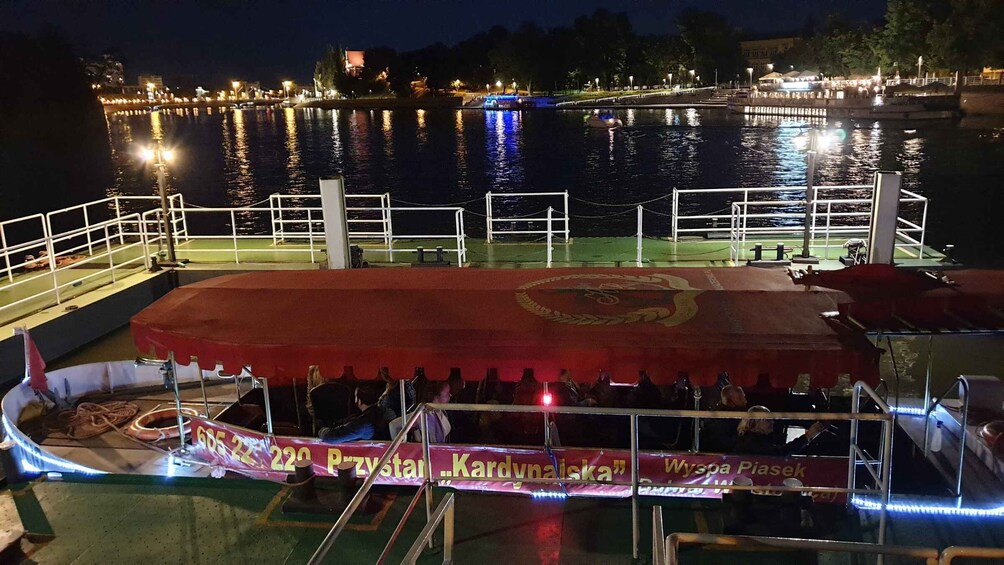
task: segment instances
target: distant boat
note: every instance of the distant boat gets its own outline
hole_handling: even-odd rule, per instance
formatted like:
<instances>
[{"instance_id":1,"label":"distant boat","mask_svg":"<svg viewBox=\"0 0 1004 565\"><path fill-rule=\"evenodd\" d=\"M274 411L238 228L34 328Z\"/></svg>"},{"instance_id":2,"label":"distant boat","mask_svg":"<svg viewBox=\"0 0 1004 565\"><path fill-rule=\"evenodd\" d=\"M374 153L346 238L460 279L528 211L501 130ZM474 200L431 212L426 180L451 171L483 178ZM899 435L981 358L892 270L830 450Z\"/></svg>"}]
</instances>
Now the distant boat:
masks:
<instances>
[{"instance_id":1,"label":"distant boat","mask_svg":"<svg viewBox=\"0 0 1004 565\"><path fill-rule=\"evenodd\" d=\"M598 114L591 114L587 116L586 121L587 126L597 128L602 128L611 129L623 126L623 122L612 113L614 112L606 111Z\"/></svg>"}]
</instances>

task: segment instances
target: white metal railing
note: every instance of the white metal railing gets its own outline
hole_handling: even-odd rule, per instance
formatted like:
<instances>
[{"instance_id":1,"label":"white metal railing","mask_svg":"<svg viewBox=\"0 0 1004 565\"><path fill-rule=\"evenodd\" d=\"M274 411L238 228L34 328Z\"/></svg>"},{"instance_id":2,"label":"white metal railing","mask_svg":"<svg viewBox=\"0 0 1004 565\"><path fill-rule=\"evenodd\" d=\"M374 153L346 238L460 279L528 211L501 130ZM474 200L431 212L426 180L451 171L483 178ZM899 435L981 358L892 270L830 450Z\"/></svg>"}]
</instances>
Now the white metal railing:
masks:
<instances>
[{"instance_id":1,"label":"white metal railing","mask_svg":"<svg viewBox=\"0 0 1004 565\"><path fill-rule=\"evenodd\" d=\"M825 493L844 493L848 495L865 495L878 493L881 498L879 533L879 544L884 543L891 463L891 439L894 422L888 407L866 383L855 383L852 413L781 412L775 413L754 413L727 411L630 409L595 407L421 403L405 422L404 427L388 446L373 470L383 469L397 450L417 421L421 431L424 467L422 479L426 486L427 531L434 529L437 522L432 515L430 486L435 485L439 476L432 466L425 414L430 410L461 412L535 414L547 421L555 414L616 416L628 418L629 424L631 481L563 477L524 478L520 481L529 484L562 485L588 484L630 486L632 503L632 556L638 559L641 536L640 529L639 489L642 484L639 473L639 417L693 419L697 423L703 419L744 419L851 421L851 458L848 462L848 487L770 486L770 492ZM854 478L858 459L854 458L855 450L864 453L858 445L858 424L860 420L881 423L885 440L879 461L881 479L877 479L875 488L858 488ZM369 474L361 487L313 555L309 563L321 563L380 473L374 471ZM679 488L709 490L721 490L723 485L673 482L644 482L646 488ZM858 406L861 391L876 401L881 413L861 413ZM467 477L451 476L448 481L511 482L509 477ZM729 491L759 491L766 487L751 484L726 486ZM550 449L549 426L545 426L543 449ZM416 545L420 546L429 539L424 530ZM695 452L700 449L696 443L693 447Z\"/></svg>"},{"instance_id":2,"label":"white metal railing","mask_svg":"<svg viewBox=\"0 0 1004 565\"><path fill-rule=\"evenodd\" d=\"M18 309L32 303L35 309L62 302L92 289L96 285L116 282L124 269L141 269L144 263L147 245L143 236L135 231L141 222L139 214L129 214L49 236L42 241L33 240L5 249L6 255L28 249L27 244L45 246L45 254L33 259L10 260L7 268L25 270L16 277L9 271L10 279L0 289L0 296L6 295L0 307L0 321L17 316ZM38 219L37 215L28 218Z\"/></svg>"},{"instance_id":3,"label":"white metal railing","mask_svg":"<svg viewBox=\"0 0 1004 565\"><path fill-rule=\"evenodd\" d=\"M664 565L678 565L680 561L680 545L686 544L723 547L733 549L793 550L839 552L845 553L878 555L878 563L881 565L883 556L887 555L925 560L928 565L937 565L939 553L936 549L930 548L827 540L754 536L689 533L673 533L665 538L663 555L664 561L653 560L653 564Z\"/></svg>"},{"instance_id":4,"label":"white metal railing","mask_svg":"<svg viewBox=\"0 0 1004 565\"><path fill-rule=\"evenodd\" d=\"M932 84L939 83L949 86L955 86L957 81L955 75L949 75L945 76L930 76L923 78L912 78L888 79L884 82L886 86L908 85L917 86L924 86ZM984 77L981 75L968 75L959 79L964 86L995 86L1004 85L1004 74L997 79Z\"/></svg>"},{"instance_id":5,"label":"white metal railing","mask_svg":"<svg viewBox=\"0 0 1004 565\"><path fill-rule=\"evenodd\" d=\"M691 234L707 236L717 233L726 235L731 229L731 205L735 202L753 202L772 199L790 202L797 205L800 201L804 202L806 187L802 186L735 188L673 189L671 236L675 242L681 236ZM836 193L834 197L844 197L849 192L868 190L869 199L872 185L832 185L814 187L816 198L827 199L831 193ZM681 212L681 209L693 208L695 212Z\"/></svg>"},{"instance_id":6,"label":"white metal railing","mask_svg":"<svg viewBox=\"0 0 1004 565\"><path fill-rule=\"evenodd\" d=\"M805 200L763 200L733 202L731 206L730 231L731 260L736 263L747 258L747 236L751 235L758 240L804 234ZM817 195L812 204L811 223L809 227L811 248L823 251L822 258L831 259L831 249L842 249L847 238L867 239L870 233L872 200L868 198L821 198L816 190ZM918 223L902 216L897 216L896 241L894 247L907 255L918 259L923 258L927 211L927 199L913 192L901 190L900 204L920 203L920 210L911 210L919 214Z\"/></svg>"},{"instance_id":7,"label":"white metal railing","mask_svg":"<svg viewBox=\"0 0 1004 565\"><path fill-rule=\"evenodd\" d=\"M761 238L801 235L804 230L805 187L781 187L686 189L673 189L671 237L676 242L681 236L692 235L712 237L716 234L728 234L732 242L732 261L744 258L746 234ZM830 236L867 236L870 226L873 185L814 186L814 198L810 229L812 239L822 235L824 241L817 247L828 249L842 247L843 241L831 244ZM897 219L897 247L912 257L924 258L928 198L907 190L901 190L899 215ZM681 208L697 209L693 212L681 212ZM726 207L713 210L724 201Z\"/></svg>"},{"instance_id":8,"label":"white metal railing","mask_svg":"<svg viewBox=\"0 0 1004 565\"><path fill-rule=\"evenodd\" d=\"M493 242L496 235L532 235L545 236L550 239L554 233L563 234L565 244L569 241L569 197L567 190L562 192L505 193L499 194L487 192L485 196L486 216L486 238L489 243ZM515 215L499 217L496 211L496 201L512 197L527 198L540 198L545 203L549 202L553 204L559 196L561 200L561 206L558 210L551 206L539 212L521 216ZM496 224L508 224L516 229L497 229ZM562 228L555 231L553 226L556 221ZM552 210L548 215L540 214L548 210Z\"/></svg>"},{"instance_id":9,"label":"white metal railing","mask_svg":"<svg viewBox=\"0 0 1004 565\"><path fill-rule=\"evenodd\" d=\"M323 229L307 226L308 221L323 224L323 217L319 194L295 195L273 193L269 198L270 217L274 244L278 245L287 239L300 240L312 237L323 239ZM346 194L346 213L349 239L379 239L387 246L391 246L393 235L393 226L391 214L391 202L389 193L381 194ZM356 202L360 204L349 205Z\"/></svg>"}]
</instances>

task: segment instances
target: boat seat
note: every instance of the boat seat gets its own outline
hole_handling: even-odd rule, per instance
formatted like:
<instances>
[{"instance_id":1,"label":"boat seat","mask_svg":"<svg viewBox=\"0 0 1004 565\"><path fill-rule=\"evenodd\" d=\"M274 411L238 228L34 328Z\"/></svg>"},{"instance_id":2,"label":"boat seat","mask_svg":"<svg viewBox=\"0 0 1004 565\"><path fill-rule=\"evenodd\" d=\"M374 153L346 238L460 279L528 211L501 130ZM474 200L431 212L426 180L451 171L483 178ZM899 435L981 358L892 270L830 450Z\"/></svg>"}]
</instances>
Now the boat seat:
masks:
<instances>
[{"instance_id":1,"label":"boat seat","mask_svg":"<svg viewBox=\"0 0 1004 565\"><path fill-rule=\"evenodd\" d=\"M286 436L292 436L294 437L303 435L299 426L291 422L273 422L273 435ZM259 430L267 433L267 422L264 422L260 425Z\"/></svg>"},{"instance_id":2,"label":"boat seat","mask_svg":"<svg viewBox=\"0 0 1004 565\"><path fill-rule=\"evenodd\" d=\"M309 395L312 408L315 428L330 427L349 416L353 407L354 399L353 389L342 383L333 381L324 383L310 390Z\"/></svg>"},{"instance_id":3,"label":"boat seat","mask_svg":"<svg viewBox=\"0 0 1004 565\"><path fill-rule=\"evenodd\" d=\"M217 417L219 421L250 429L258 429L261 424L265 421L265 417L263 408L255 404L246 403L242 404L235 404L228 407Z\"/></svg>"}]
</instances>

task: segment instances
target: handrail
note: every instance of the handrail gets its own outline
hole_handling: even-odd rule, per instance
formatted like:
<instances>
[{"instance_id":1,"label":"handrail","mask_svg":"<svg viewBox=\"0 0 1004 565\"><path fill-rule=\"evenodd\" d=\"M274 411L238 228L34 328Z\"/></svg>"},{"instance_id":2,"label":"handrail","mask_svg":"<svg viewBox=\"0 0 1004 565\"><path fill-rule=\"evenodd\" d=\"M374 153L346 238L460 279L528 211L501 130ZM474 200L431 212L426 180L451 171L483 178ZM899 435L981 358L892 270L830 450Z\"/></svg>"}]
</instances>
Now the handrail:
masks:
<instances>
[{"instance_id":1,"label":"handrail","mask_svg":"<svg viewBox=\"0 0 1004 565\"><path fill-rule=\"evenodd\" d=\"M857 465L859 457L872 477L880 496L879 521L877 540L880 545L886 542L886 528L891 485L891 470L894 418L889 406L867 383L858 380L854 385L852 397L851 415L860 416L860 401L862 391L876 404L884 418L880 445L879 472L874 471L872 462L858 445L859 418L852 419L850 425L847 490L852 492L857 491ZM848 504L852 503L854 497L848 497Z\"/></svg>"},{"instance_id":2,"label":"handrail","mask_svg":"<svg viewBox=\"0 0 1004 565\"><path fill-rule=\"evenodd\" d=\"M951 546L943 549L938 563L941 565L950 565L956 557L969 558L983 558L1000 559L1004 560L1004 549L1000 548L974 547L958 546Z\"/></svg>"},{"instance_id":3,"label":"handrail","mask_svg":"<svg viewBox=\"0 0 1004 565\"><path fill-rule=\"evenodd\" d=\"M410 417L405 425L389 445L361 486L327 534L308 562L308 565L319 565L326 556L354 513L362 503L380 474L380 472L388 463L414 427L416 422L424 419L423 414L425 409L421 405L411 419Z\"/></svg>"},{"instance_id":4,"label":"handrail","mask_svg":"<svg viewBox=\"0 0 1004 565\"><path fill-rule=\"evenodd\" d=\"M929 457L929 442L930 416L939 404L944 406L943 401L945 396L957 387L961 388L960 397L963 401L961 416L960 440L958 462L958 466L954 480L954 489L953 493L956 498L963 496L961 490L965 457L970 393L968 382L962 377L957 377L955 381L947 388L943 394L936 398L926 407L924 415L925 419L925 428L924 451L925 457ZM947 479L952 480L952 478L941 473ZM941 472L941 468L939 464L936 468Z\"/></svg>"},{"instance_id":5,"label":"handrail","mask_svg":"<svg viewBox=\"0 0 1004 565\"><path fill-rule=\"evenodd\" d=\"M376 562L376 565L381 565L386 562L387 557L397 540L400 534L426 489L429 488L429 483L423 482L419 487L402 516L399 522ZM402 402L404 402L404 398L402 395Z\"/></svg>"},{"instance_id":6,"label":"handrail","mask_svg":"<svg viewBox=\"0 0 1004 565\"><path fill-rule=\"evenodd\" d=\"M861 554L876 554L880 556L887 555L925 559L928 565L937 565L939 554L936 549L912 546L901 546L855 542L776 537L686 533L673 533L666 538L665 544L666 564L677 565L679 561L679 545L684 544L694 544L733 547L774 549L796 549L822 551L832 551Z\"/></svg>"},{"instance_id":7,"label":"handrail","mask_svg":"<svg viewBox=\"0 0 1004 565\"><path fill-rule=\"evenodd\" d=\"M656 505L653 509L653 519L652 561L653 565L665 565L666 561L666 545L664 541L666 537L664 530L662 507Z\"/></svg>"},{"instance_id":8,"label":"handrail","mask_svg":"<svg viewBox=\"0 0 1004 565\"><path fill-rule=\"evenodd\" d=\"M438 506L402 561L403 564L414 565L420 556L426 543L430 541L439 523L443 521L444 529L443 558L442 565L451 565L453 560L455 509L455 497L453 493L448 493Z\"/></svg>"},{"instance_id":9,"label":"handrail","mask_svg":"<svg viewBox=\"0 0 1004 565\"><path fill-rule=\"evenodd\" d=\"M501 404L425 403L428 410L475 412L542 413L560 414L601 415L653 417L665 417L715 419L746 419L841 421L853 420L864 421L892 421L892 416L888 411L888 407L884 402L880 405L887 412L878 414L868 413L778 412L765 413L736 411L662 409L634 409L566 406L508 405ZM858 382L868 390L870 394L874 394L866 383Z\"/></svg>"}]
</instances>

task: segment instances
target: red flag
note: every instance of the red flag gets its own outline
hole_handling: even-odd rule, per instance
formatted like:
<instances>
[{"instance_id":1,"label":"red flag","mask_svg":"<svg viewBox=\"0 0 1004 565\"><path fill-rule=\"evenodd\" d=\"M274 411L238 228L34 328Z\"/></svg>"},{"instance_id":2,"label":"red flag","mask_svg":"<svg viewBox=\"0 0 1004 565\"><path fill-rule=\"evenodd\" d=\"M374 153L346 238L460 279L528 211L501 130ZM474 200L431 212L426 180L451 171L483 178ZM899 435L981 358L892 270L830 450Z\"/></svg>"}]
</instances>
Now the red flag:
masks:
<instances>
[{"instance_id":1,"label":"red flag","mask_svg":"<svg viewBox=\"0 0 1004 565\"><path fill-rule=\"evenodd\" d=\"M36 391L43 392L49 392L49 388L45 372L46 364L39 351L26 328L17 328L14 333L23 335L25 356L25 374L31 388Z\"/></svg>"}]
</instances>

